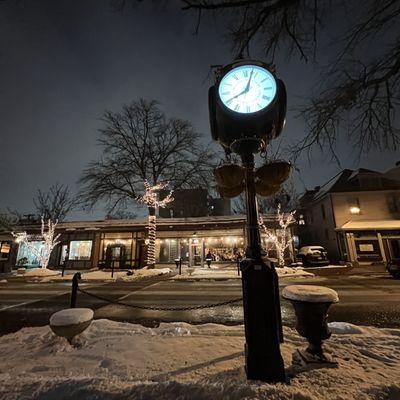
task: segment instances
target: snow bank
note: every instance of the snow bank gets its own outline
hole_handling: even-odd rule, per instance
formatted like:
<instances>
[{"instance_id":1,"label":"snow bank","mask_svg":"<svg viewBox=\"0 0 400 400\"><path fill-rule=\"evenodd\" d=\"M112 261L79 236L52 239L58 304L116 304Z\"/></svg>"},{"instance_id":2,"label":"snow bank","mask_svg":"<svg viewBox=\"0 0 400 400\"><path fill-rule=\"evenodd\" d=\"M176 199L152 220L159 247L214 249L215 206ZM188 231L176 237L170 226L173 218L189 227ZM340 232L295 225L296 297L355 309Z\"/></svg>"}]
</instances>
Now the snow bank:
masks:
<instances>
[{"instance_id":1,"label":"snow bank","mask_svg":"<svg viewBox=\"0 0 400 400\"><path fill-rule=\"evenodd\" d=\"M229 399L310 400L356 400L387 399L394 400L400 398L400 329L363 328L363 334L346 334L334 335L325 344L327 354L334 354L339 362L339 368L306 368L292 364L292 355L296 348L306 346L305 342L292 330L285 327L285 342L282 349L290 385L279 384L273 385L246 381L243 354L244 337L243 326L230 327L212 324L194 326L186 323L165 323L156 328L147 328L139 325L102 320L95 320L90 327L76 339L75 347L70 346L67 341L52 334L49 327L25 328L16 333L0 337L0 352L2 356L0 367L0 397L8 400L37 398L58 399L94 398L99 399L139 398L144 399L211 399L216 400Z\"/></svg>"},{"instance_id":2,"label":"snow bank","mask_svg":"<svg viewBox=\"0 0 400 400\"><path fill-rule=\"evenodd\" d=\"M127 271L121 271L115 270L112 278L111 275L111 271L97 270L86 272L81 272L81 280L84 281L110 282L121 281L135 281L150 277L159 276L171 273L171 268L162 268L160 269L146 269L134 270L132 275L127 275ZM55 277L47 277L41 280L41 282L58 281L68 281L72 280L73 274L68 275Z\"/></svg>"},{"instance_id":3,"label":"snow bank","mask_svg":"<svg viewBox=\"0 0 400 400\"><path fill-rule=\"evenodd\" d=\"M231 268L218 267L214 267L208 268L209 267L202 268L198 267L194 268L190 268L184 267L182 270L182 275L176 275L173 279L182 280L187 280L214 279L241 279L241 275L238 275L237 271L237 267ZM306 271L302 268L296 267L283 267L281 268L276 268L277 273L279 277L311 277L315 275Z\"/></svg>"},{"instance_id":4,"label":"snow bank","mask_svg":"<svg viewBox=\"0 0 400 400\"><path fill-rule=\"evenodd\" d=\"M306 276L310 277L314 276L314 274L310 272L305 271L303 267L288 267L284 266L286 267L282 267L276 268L279 277L280 276Z\"/></svg>"},{"instance_id":5,"label":"snow bank","mask_svg":"<svg viewBox=\"0 0 400 400\"><path fill-rule=\"evenodd\" d=\"M54 276L60 275L61 273L62 272L58 271L51 270L47 268L35 268L33 269L29 269L22 275L25 277L38 277L38 278Z\"/></svg>"},{"instance_id":6,"label":"snow bank","mask_svg":"<svg viewBox=\"0 0 400 400\"><path fill-rule=\"evenodd\" d=\"M164 275L170 274L173 271L169 268L162 268L158 269L145 269L135 270L133 275L126 275L126 274L118 278L118 280L124 281L126 282L139 280L145 278Z\"/></svg>"},{"instance_id":7,"label":"snow bank","mask_svg":"<svg viewBox=\"0 0 400 400\"><path fill-rule=\"evenodd\" d=\"M367 328L364 328L350 323L342 322L330 322L332 323L328 323L329 328L332 333L335 334L360 334L367 333Z\"/></svg>"}]
</instances>

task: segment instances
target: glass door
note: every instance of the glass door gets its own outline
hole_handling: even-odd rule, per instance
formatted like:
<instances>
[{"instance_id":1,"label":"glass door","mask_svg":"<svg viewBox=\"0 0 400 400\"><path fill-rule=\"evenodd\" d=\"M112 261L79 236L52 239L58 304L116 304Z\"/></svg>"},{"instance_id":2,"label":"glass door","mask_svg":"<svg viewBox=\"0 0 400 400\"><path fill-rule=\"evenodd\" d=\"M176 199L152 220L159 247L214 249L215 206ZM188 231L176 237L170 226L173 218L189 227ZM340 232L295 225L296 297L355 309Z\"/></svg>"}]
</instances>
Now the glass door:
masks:
<instances>
[{"instance_id":1,"label":"glass door","mask_svg":"<svg viewBox=\"0 0 400 400\"><path fill-rule=\"evenodd\" d=\"M202 240L195 239L191 241L190 248L190 265L195 266L203 266L203 244Z\"/></svg>"}]
</instances>

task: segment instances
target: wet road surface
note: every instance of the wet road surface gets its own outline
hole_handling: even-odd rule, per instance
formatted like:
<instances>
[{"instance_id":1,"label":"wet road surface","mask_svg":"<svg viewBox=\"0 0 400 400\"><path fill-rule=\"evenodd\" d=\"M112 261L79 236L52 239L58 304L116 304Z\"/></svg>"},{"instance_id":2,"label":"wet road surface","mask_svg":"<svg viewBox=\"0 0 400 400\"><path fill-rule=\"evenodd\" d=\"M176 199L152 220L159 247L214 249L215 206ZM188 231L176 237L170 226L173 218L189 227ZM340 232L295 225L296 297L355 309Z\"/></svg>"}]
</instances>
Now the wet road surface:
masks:
<instances>
[{"instance_id":1,"label":"wet road surface","mask_svg":"<svg viewBox=\"0 0 400 400\"><path fill-rule=\"evenodd\" d=\"M331 307L329 321L345 321L362 325L373 325L383 327L400 327L400 282L383 274L374 277L358 276L342 276L303 278L285 278L280 280L280 289L289 284L313 284L327 286L339 291L340 303ZM219 280L182 281L162 277L142 282L97 284L80 284L81 287L89 292L108 299L117 300L133 305L171 307L191 306L222 302L241 296L241 281L236 279ZM19 281L0 283L0 334L12 332L26 326L37 326L47 324L52 313L61 309L69 307L70 295L70 283L27 283ZM243 315L241 302L235 304L203 309L186 311L152 311L111 304L106 304L102 301L79 292L77 307L89 307L95 310L95 318L102 318L139 323L150 326L156 326L159 322L182 321L194 323L203 323L210 322L228 324L243 324ZM295 320L291 303L281 300L283 324L293 326Z\"/></svg>"}]
</instances>

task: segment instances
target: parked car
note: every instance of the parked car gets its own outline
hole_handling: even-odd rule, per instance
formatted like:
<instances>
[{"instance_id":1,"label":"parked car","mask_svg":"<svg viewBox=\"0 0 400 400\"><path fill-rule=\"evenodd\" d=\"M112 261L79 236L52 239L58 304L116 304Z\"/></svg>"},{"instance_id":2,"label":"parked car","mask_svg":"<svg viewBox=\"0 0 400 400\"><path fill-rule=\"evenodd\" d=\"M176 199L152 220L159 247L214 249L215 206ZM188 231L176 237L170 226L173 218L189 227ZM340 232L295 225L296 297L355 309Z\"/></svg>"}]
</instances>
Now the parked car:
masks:
<instances>
[{"instance_id":1,"label":"parked car","mask_svg":"<svg viewBox=\"0 0 400 400\"><path fill-rule=\"evenodd\" d=\"M386 267L387 271L396 279L400 279L400 258L396 258L398 259L393 259L387 262Z\"/></svg>"},{"instance_id":2,"label":"parked car","mask_svg":"<svg viewBox=\"0 0 400 400\"><path fill-rule=\"evenodd\" d=\"M325 250L322 246L305 246L300 248L297 256L302 262L304 267L311 267L324 266L329 265L329 260L327 256L327 252Z\"/></svg>"}]
</instances>

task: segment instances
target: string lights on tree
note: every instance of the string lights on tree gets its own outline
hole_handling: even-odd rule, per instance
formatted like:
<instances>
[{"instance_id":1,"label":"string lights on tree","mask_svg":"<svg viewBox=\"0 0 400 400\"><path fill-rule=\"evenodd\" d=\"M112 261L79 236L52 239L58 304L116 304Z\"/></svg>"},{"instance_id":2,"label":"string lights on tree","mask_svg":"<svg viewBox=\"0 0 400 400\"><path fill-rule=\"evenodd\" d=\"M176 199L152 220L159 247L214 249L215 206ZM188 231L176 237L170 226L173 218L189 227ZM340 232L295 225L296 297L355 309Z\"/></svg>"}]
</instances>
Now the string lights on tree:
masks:
<instances>
[{"instance_id":1,"label":"string lights on tree","mask_svg":"<svg viewBox=\"0 0 400 400\"><path fill-rule=\"evenodd\" d=\"M46 225L42 216L41 221L41 231L40 235L29 235L25 232L20 232L16 233L12 232L12 235L16 238L16 242L25 246L31 254L33 254L39 263L40 267L44 269L48 267L49 262L51 254L53 250L59 243L60 234L55 235L55 231L58 221L54 222L49 218ZM39 241L43 243L43 248L38 248L33 245L33 241Z\"/></svg>"},{"instance_id":2,"label":"string lights on tree","mask_svg":"<svg viewBox=\"0 0 400 400\"><path fill-rule=\"evenodd\" d=\"M289 226L296 221L294 215L297 211L293 211L289 213L285 213L281 211L281 204L278 204L277 211L277 217L280 228L281 234L277 235L270 230L268 230L260 213L259 220L259 224L266 236L267 242L271 243L275 248L277 253L278 263L279 267L284 267L285 263L285 259L284 254L286 249L292 244L293 238L290 234Z\"/></svg>"},{"instance_id":3,"label":"string lights on tree","mask_svg":"<svg viewBox=\"0 0 400 400\"><path fill-rule=\"evenodd\" d=\"M148 222L148 236L147 259L147 267L153 268L156 260L155 257L156 231L156 210L159 208L164 208L175 199L172 196L173 190L170 190L169 194L164 198L160 200L158 195L160 191L168 187L168 183L160 183L155 185L151 185L147 180L144 181L145 191L143 195L136 200L142 203L147 205L149 213Z\"/></svg>"}]
</instances>

